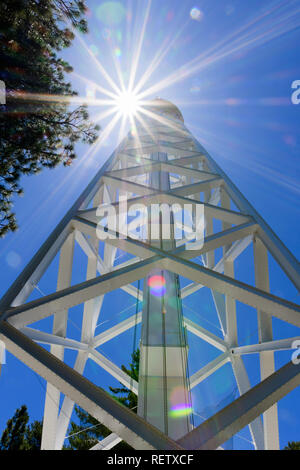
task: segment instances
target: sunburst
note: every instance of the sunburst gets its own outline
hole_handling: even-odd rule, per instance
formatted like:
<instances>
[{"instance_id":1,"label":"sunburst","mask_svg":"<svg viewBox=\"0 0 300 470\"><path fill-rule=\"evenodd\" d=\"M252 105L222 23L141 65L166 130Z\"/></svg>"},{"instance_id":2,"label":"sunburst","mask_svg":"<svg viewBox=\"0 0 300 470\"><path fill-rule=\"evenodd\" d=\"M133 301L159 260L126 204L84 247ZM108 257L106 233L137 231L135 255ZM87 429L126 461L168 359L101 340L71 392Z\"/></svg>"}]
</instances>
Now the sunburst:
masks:
<instances>
[{"instance_id":1,"label":"sunburst","mask_svg":"<svg viewBox=\"0 0 300 470\"><path fill-rule=\"evenodd\" d=\"M86 104L98 111L92 116L95 124L110 116L109 121L102 131L98 139L82 158L94 156L99 147L121 121L119 136L123 133L128 122L133 130L139 125L145 126L144 117L158 120L168 125L177 125L167 120L158 112L150 112L149 103L156 94L202 70L234 53L240 52L266 43L292 30L300 25L299 8L288 8L281 2L276 3L273 8L259 13L253 18L209 49L205 50L173 72L156 83L151 83L151 78L175 43L179 39L189 23L189 20L176 30L173 36L168 36L157 50L142 76L137 81L137 75L150 13L152 2L148 0L140 24L138 39L132 54L128 77L128 86L125 85L119 61L115 57L113 44L111 44L111 55L118 78L118 83L114 80L109 72L97 58L92 49L88 47L82 35L69 24L81 46L106 83L106 87L84 76L74 73L75 77L84 80L86 84L95 90L95 97L77 96L58 96L34 95L24 93L14 96L23 100L30 99L36 99L42 101L55 101L68 102L73 105ZM177 105L192 105L196 103L177 100ZM275 27L266 18L272 16ZM198 100L197 104L204 103Z\"/></svg>"},{"instance_id":2,"label":"sunburst","mask_svg":"<svg viewBox=\"0 0 300 470\"><path fill-rule=\"evenodd\" d=\"M117 110L120 114L126 118L135 118L140 110L141 110L142 104L142 103L137 94L134 93L127 90L123 91L116 97L115 101L115 105Z\"/></svg>"}]
</instances>

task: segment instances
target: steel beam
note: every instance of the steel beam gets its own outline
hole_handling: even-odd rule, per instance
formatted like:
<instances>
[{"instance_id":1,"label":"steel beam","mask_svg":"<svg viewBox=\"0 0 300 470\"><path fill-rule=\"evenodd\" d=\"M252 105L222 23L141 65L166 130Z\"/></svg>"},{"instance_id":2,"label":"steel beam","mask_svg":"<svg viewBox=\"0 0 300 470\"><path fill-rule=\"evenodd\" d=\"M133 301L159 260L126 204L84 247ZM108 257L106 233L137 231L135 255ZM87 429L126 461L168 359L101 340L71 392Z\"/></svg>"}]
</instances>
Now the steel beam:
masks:
<instances>
[{"instance_id":1,"label":"steel beam","mask_svg":"<svg viewBox=\"0 0 300 470\"><path fill-rule=\"evenodd\" d=\"M155 267L158 260L155 256L150 259L138 262L134 265L111 272L57 292L33 301L27 303L20 307L16 307L6 313L10 323L20 328L36 321L40 320L49 316L55 312L80 304L85 301L99 296L118 288L123 284L136 281L149 272L149 270Z\"/></svg>"},{"instance_id":2,"label":"steel beam","mask_svg":"<svg viewBox=\"0 0 300 470\"><path fill-rule=\"evenodd\" d=\"M41 449L50 450L54 448L55 444L56 429L60 398L60 391L50 383L47 383L46 392L41 445ZM74 231L67 238L61 248L57 283L57 290L60 290L69 287L71 282L73 260L74 242ZM68 309L55 312L53 322L53 335L62 337L66 337L68 314ZM64 346L57 344L51 344L50 352L63 362L64 357Z\"/></svg>"},{"instance_id":3,"label":"steel beam","mask_svg":"<svg viewBox=\"0 0 300 470\"><path fill-rule=\"evenodd\" d=\"M0 322L0 339L5 342L7 350L61 391L89 413L96 419L114 432L136 449L144 450L159 449L179 450L183 448L127 408L121 405L106 392L93 384L47 351L36 344L11 325L5 321Z\"/></svg>"},{"instance_id":4,"label":"steel beam","mask_svg":"<svg viewBox=\"0 0 300 470\"><path fill-rule=\"evenodd\" d=\"M290 362L254 387L209 419L178 441L178 443L186 449L195 449L204 450L215 449L233 436L260 415L294 389L300 385L300 365L295 365Z\"/></svg>"},{"instance_id":5,"label":"steel beam","mask_svg":"<svg viewBox=\"0 0 300 470\"><path fill-rule=\"evenodd\" d=\"M211 170L221 176L226 186L227 191L229 195L240 210L247 213L253 217L259 225L258 235L273 256L294 284L296 288L300 291L300 266L298 261L279 238L276 235L264 220L247 200L219 166L199 142L193 138L196 147L200 152L204 154L206 159L209 164Z\"/></svg>"},{"instance_id":6,"label":"steel beam","mask_svg":"<svg viewBox=\"0 0 300 470\"><path fill-rule=\"evenodd\" d=\"M266 351L278 351L283 350L298 349L292 344L296 341L300 343L300 336L289 338L284 339L271 341L267 341L262 343L252 345L240 346L233 348L231 352L234 355L240 355L258 353Z\"/></svg>"},{"instance_id":7,"label":"steel beam","mask_svg":"<svg viewBox=\"0 0 300 470\"><path fill-rule=\"evenodd\" d=\"M114 433L111 433L110 435L105 438L101 441L100 441L91 448L88 450L109 450L111 449L120 442L121 442L121 438Z\"/></svg>"},{"instance_id":8,"label":"steel beam","mask_svg":"<svg viewBox=\"0 0 300 470\"><path fill-rule=\"evenodd\" d=\"M261 240L254 237L253 243L254 251L254 256L255 276L256 286L266 291L269 291L269 281L268 258L268 254L266 248L261 241ZM267 450L279 450L279 437L277 404L275 404L265 412L263 417L265 448ZM258 321L258 330L259 342L272 341L273 337L272 328L272 318L271 314L265 313L262 309L257 309ZM273 351L262 351L260 354L260 362L261 380L262 380L275 372L275 360Z\"/></svg>"},{"instance_id":9,"label":"steel beam","mask_svg":"<svg viewBox=\"0 0 300 470\"><path fill-rule=\"evenodd\" d=\"M90 348L89 351L89 357L101 367L105 370L131 391L137 395L138 393L138 383L133 379L125 373L118 367L97 350Z\"/></svg>"},{"instance_id":10,"label":"steel beam","mask_svg":"<svg viewBox=\"0 0 300 470\"><path fill-rule=\"evenodd\" d=\"M215 359L204 366L190 377L190 386L192 390L195 387L200 383L206 379L224 365L230 361L229 354L225 352L226 353L224 353L220 355Z\"/></svg>"}]
</instances>

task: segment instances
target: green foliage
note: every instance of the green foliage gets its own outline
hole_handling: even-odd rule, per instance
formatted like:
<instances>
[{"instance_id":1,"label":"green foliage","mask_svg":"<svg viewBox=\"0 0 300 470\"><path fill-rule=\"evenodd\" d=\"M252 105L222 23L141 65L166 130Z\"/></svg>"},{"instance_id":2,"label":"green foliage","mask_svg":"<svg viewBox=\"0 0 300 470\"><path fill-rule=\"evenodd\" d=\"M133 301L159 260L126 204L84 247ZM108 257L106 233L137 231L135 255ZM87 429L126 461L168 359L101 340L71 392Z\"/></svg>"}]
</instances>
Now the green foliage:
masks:
<instances>
[{"instance_id":1,"label":"green foliage","mask_svg":"<svg viewBox=\"0 0 300 470\"><path fill-rule=\"evenodd\" d=\"M293 441L292 442L288 442L288 445L282 450L300 450L300 441L297 442Z\"/></svg>"},{"instance_id":2,"label":"green foliage","mask_svg":"<svg viewBox=\"0 0 300 470\"><path fill-rule=\"evenodd\" d=\"M40 450L42 430L42 423L38 421L35 421L28 426L29 417L26 406L22 404L21 408L17 409L13 417L7 421L6 429L3 432L0 442L0 450L11 450L15 451L20 450Z\"/></svg>"},{"instance_id":3,"label":"green foliage","mask_svg":"<svg viewBox=\"0 0 300 470\"><path fill-rule=\"evenodd\" d=\"M112 432L106 427L100 423L87 412L78 407L75 407L76 414L79 419L79 424L71 422L69 430L69 436L70 449L82 450L91 448L94 445L100 440L108 436ZM137 413L137 396L128 389L124 387L118 388L108 387L114 396L119 402L133 411ZM134 380L138 381L139 373L140 350L138 349L132 353L132 361L129 365L129 369L122 365L121 368L126 373ZM132 449L126 442L122 441L114 447L115 451L128 449Z\"/></svg>"},{"instance_id":4,"label":"green foliage","mask_svg":"<svg viewBox=\"0 0 300 470\"><path fill-rule=\"evenodd\" d=\"M35 421L28 425L29 417L26 406L24 405L19 409L17 409L13 417L9 420L0 440L0 450L40 450L42 434L42 421ZM70 437L68 438L69 444L64 446L62 450L87 450L112 433L107 427L100 423L91 415L79 407L75 405L75 412L79 420L79 424L72 421L69 428L68 433ZM135 412L137 411L137 396L126 388L114 388L110 387L110 389L118 401ZM129 365L129 369L122 365L122 370L138 382L139 370L140 350L135 350L132 355L132 361ZM115 451L127 450L132 448L126 442L122 441L114 447Z\"/></svg>"},{"instance_id":5,"label":"green foliage","mask_svg":"<svg viewBox=\"0 0 300 470\"><path fill-rule=\"evenodd\" d=\"M95 445L104 438L108 436L111 432L107 427L100 423L92 416L81 408L76 406L74 411L79 419L79 424L72 421L69 428L69 446L65 446L65 450L88 450ZM131 449L131 447L123 441L114 447L114 450Z\"/></svg>"},{"instance_id":6,"label":"green foliage","mask_svg":"<svg viewBox=\"0 0 300 470\"><path fill-rule=\"evenodd\" d=\"M72 67L58 56L57 52L71 45L74 35L72 29L77 29L83 32L87 32L87 23L83 16L86 8L83 0L11 0L7 2L0 2L0 50L1 64L0 79L6 83L6 104L0 107L0 236L17 228L15 214L11 211L13 197L22 193L19 181L22 174L36 174L44 167L53 168L61 163L69 165L76 156L74 148L77 141L82 141L90 144L95 141L99 127L91 124L88 120L87 106L71 107L70 98L77 94L65 79L65 73L72 71Z\"/></svg>"},{"instance_id":7,"label":"green foliage","mask_svg":"<svg viewBox=\"0 0 300 470\"><path fill-rule=\"evenodd\" d=\"M42 429L42 422L37 420L28 425L27 430L26 428L25 440L27 444L27 450L35 450L39 451L41 447Z\"/></svg>"},{"instance_id":8,"label":"green foliage","mask_svg":"<svg viewBox=\"0 0 300 470\"><path fill-rule=\"evenodd\" d=\"M87 450L97 443L99 439L106 437L110 434L110 430L100 423L88 413L83 410L79 407L75 405L75 412L79 420L79 424L72 421L69 428L68 433L71 437L69 437L69 442L70 446L66 448L77 450Z\"/></svg>"},{"instance_id":9,"label":"green foliage","mask_svg":"<svg viewBox=\"0 0 300 470\"><path fill-rule=\"evenodd\" d=\"M118 388L109 387L110 391L117 396L118 401L133 411L137 413L137 396L133 392L128 389L124 387ZM133 379L138 382L139 373L140 349L138 349L132 353L132 361L129 365L129 369L122 364L121 369Z\"/></svg>"},{"instance_id":10,"label":"green foliage","mask_svg":"<svg viewBox=\"0 0 300 470\"><path fill-rule=\"evenodd\" d=\"M29 417L26 406L24 404L21 408L17 409L13 417L7 421L7 426L2 435L0 443L0 450L25 450L25 434L28 421Z\"/></svg>"}]
</instances>

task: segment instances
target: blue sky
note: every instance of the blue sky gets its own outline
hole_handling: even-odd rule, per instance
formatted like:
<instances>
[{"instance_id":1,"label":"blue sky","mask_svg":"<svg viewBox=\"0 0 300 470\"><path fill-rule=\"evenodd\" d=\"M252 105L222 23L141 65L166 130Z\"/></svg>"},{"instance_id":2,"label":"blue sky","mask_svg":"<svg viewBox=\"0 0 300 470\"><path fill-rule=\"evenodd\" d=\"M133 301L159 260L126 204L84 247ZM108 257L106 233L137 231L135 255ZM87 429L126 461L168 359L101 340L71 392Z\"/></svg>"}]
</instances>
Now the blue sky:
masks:
<instances>
[{"instance_id":1,"label":"blue sky","mask_svg":"<svg viewBox=\"0 0 300 470\"><path fill-rule=\"evenodd\" d=\"M292 82L300 78L299 46L300 32L300 10L298 1L240 0L183 1L179 0L152 0L137 68L136 83L142 78L156 54L170 48L145 84L144 89L153 88L148 98L159 96L175 103L182 111L186 125L264 218L290 250L299 260L300 172L299 156L300 142L300 107L291 103ZM95 173L108 157L122 136L119 122L92 158L86 155L87 147L78 144L78 158L71 167L46 170L36 176L22 178L25 195L14 202L20 230L6 236L0 243L1 273L1 294L5 292ZM62 53L75 69L69 77L80 96L94 96L92 82L106 88L110 86L98 67L97 61L114 81L118 82L116 63L126 85L135 59L149 2L133 0L115 2L113 16L102 6L105 2L89 0L88 5L89 34L75 39L72 47ZM7 353L7 364L2 368L0 394L1 403L0 432L17 407L26 402L32 419L41 419L43 409L44 381ZM300 392L298 388L279 403L281 447L289 440L299 440ZM299 296L271 258L270 263L272 293L299 303ZM134 313L135 306L129 297L121 293L117 300L108 296L106 301L118 316L121 310L128 309L125 315ZM55 290L56 259L31 298ZM214 378L194 400L201 411L209 405L208 389L218 390L224 377ZM256 334L253 312L240 322L240 335L243 341L252 341ZM89 362L86 374L102 386L115 385L114 381ZM299 330L274 320L274 336L279 337L299 335ZM227 371L228 385L214 398L220 402L234 392L233 378ZM111 118L99 118L104 108L90 107L90 114L105 130ZM257 358L245 359L252 383L257 381ZM105 351L108 355L115 354L116 364L124 363L124 358L113 340ZM236 265L241 279L251 282L242 264L251 256L247 253ZM276 365L280 366L290 359L290 352L276 353ZM234 439L234 446L240 448L248 445L249 434L245 431L242 435L244 439ZM76 307L72 312L74 335L81 316L81 309ZM197 348L191 336L191 368L195 367ZM201 313L204 323L211 312L209 298L202 303L207 307ZM185 306L194 312L197 299L191 299ZM123 337L124 344L132 341L132 331ZM78 250L78 267L84 265L85 261ZM74 274L73 282L84 280L79 272ZM217 335L216 319L212 318L213 330ZM238 305L238 314L243 315L243 306ZM66 358L72 363L73 357L71 351ZM44 328L51 328L50 319ZM97 90L95 96L100 99L101 95Z\"/></svg>"}]
</instances>

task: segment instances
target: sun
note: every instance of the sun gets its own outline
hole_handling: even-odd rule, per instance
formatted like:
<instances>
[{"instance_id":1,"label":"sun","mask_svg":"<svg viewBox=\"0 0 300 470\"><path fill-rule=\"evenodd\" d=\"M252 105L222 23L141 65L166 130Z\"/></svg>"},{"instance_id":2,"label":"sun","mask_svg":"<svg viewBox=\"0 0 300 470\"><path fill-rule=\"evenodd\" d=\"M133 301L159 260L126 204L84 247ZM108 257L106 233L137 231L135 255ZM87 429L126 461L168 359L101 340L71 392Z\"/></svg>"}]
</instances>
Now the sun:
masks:
<instances>
[{"instance_id":1,"label":"sun","mask_svg":"<svg viewBox=\"0 0 300 470\"><path fill-rule=\"evenodd\" d=\"M122 116L130 118L135 117L140 108L140 103L137 95L133 92L128 91L124 91L117 96L115 100L115 105Z\"/></svg>"}]
</instances>

